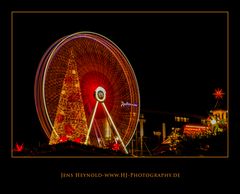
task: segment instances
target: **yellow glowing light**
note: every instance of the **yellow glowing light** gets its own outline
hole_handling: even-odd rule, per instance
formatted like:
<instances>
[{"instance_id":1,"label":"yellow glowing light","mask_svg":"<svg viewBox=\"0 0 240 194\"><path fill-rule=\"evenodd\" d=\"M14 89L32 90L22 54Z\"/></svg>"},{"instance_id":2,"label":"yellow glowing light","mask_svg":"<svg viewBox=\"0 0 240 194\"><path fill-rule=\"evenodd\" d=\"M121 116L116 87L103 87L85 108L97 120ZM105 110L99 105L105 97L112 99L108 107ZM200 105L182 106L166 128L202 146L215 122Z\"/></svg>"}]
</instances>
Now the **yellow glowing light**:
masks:
<instances>
[{"instance_id":1,"label":"yellow glowing light","mask_svg":"<svg viewBox=\"0 0 240 194\"><path fill-rule=\"evenodd\" d=\"M216 124L216 120L214 119L212 120L211 121L212 126L213 125Z\"/></svg>"},{"instance_id":2,"label":"yellow glowing light","mask_svg":"<svg viewBox=\"0 0 240 194\"><path fill-rule=\"evenodd\" d=\"M76 71L74 70L72 70L72 74L76 74Z\"/></svg>"},{"instance_id":3,"label":"yellow glowing light","mask_svg":"<svg viewBox=\"0 0 240 194\"><path fill-rule=\"evenodd\" d=\"M66 92L67 91L63 90L62 89L61 94L65 94Z\"/></svg>"},{"instance_id":4,"label":"yellow glowing light","mask_svg":"<svg viewBox=\"0 0 240 194\"><path fill-rule=\"evenodd\" d=\"M206 127L205 126L193 125L185 125L186 128L198 128L205 129Z\"/></svg>"},{"instance_id":5,"label":"yellow glowing light","mask_svg":"<svg viewBox=\"0 0 240 194\"><path fill-rule=\"evenodd\" d=\"M75 87L79 87L79 83L77 83L76 82Z\"/></svg>"}]
</instances>

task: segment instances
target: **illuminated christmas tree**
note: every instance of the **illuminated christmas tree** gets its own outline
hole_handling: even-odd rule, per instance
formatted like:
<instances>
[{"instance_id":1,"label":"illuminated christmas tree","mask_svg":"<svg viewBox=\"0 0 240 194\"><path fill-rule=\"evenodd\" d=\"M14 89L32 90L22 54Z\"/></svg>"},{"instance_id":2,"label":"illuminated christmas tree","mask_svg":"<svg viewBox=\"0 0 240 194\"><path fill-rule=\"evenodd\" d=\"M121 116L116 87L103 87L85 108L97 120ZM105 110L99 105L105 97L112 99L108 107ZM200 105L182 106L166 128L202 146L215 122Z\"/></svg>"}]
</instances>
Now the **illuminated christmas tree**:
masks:
<instances>
[{"instance_id":1,"label":"illuminated christmas tree","mask_svg":"<svg viewBox=\"0 0 240 194\"><path fill-rule=\"evenodd\" d=\"M84 143L85 141L88 128L87 121L84 109L79 80L76 61L73 53L71 50L70 58L67 65L68 66L65 75L60 96L56 114L54 122L54 128L51 134L50 140L49 144L55 144L67 141L72 141L80 143Z\"/></svg>"}]
</instances>

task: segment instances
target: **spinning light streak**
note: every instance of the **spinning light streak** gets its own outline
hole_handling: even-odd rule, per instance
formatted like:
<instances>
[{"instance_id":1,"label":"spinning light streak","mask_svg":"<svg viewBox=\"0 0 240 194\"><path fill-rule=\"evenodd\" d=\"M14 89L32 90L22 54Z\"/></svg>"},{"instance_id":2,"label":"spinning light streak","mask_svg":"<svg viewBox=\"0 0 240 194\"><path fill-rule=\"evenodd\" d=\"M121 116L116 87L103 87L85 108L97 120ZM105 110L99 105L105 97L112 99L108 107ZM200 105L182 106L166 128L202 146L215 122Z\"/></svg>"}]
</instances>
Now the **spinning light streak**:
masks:
<instances>
[{"instance_id":1,"label":"spinning light streak","mask_svg":"<svg viewBox=\"0 0 240 194\"><path fill-rule=\"evenodd\" d=\"M139 116L140 106L140 98L138 84L133 70L129 62L123 53L112 41L101 35L90 32L79 32L74 34L64 37L54 43L46 52L40 61L35 80L35 103L39 119L50 144L55 144L69 140L71 141L93 145L99 147L105 147L117 139L122 151L127 152L126 147L130 141L135 131ZM103 102L100 91L98 100L94 94L99 87L103 88L105 92ZM136 104L139 106L130 106L124 109L121 105L123 101L132 104Z\"/></svg>"}]
</instances>

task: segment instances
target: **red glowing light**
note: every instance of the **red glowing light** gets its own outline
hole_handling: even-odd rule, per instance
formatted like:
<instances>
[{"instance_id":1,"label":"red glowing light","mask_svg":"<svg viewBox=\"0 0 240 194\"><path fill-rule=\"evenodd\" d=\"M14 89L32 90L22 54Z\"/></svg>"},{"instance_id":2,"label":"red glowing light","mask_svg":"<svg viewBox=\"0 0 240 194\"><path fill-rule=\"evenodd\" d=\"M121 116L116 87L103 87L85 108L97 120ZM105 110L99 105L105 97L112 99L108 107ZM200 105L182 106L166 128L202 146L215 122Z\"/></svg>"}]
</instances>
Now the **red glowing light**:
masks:
<instances>
[{"instance_id":1,"label":"red glowing light","mask_svg":"<svg viewBox=\"0 0 240 194\"><path fill-rule=\"evenodd\" d=\"M224 94L222 89L215 89L215 90L213 94L217 100L220 99L222 99Z\"/></svg>"},{"instance_id":2,"label":"red glowing light","mask_svg":"<svg viewBox=\"0 0 240 194\"><path fill-rule=\"evenodd\" d=\"M72 142L80 143L81 142L81 138L79 137L77 138Z\"/></svg>"},{"instance_id":3,"label":"red glowing light","mask_svg":"<svg viewBox=\"0 0 240 194\"><path fill-rule=\"evenodd\" d=\"M62 136L59 140L59 142L63 143L61 142L65 142L69 139L65 136Z\"/></svg>"},{"instance_id":4,"label":"red glowing light","mask_svg":"<svg viewBox=\"0 0 240 194\"><path fill-rule=\"evenodd\" d=\"M107 76L105 72L101 72L93 71L92 72L86 73L81 80L81 88L83 101L85 104L85 110L87 115L91 115L91 114L96 103L96 98L95 100L94 94L95 90L100 86L104 88L106 91L106 99L104 103L105 103L110 113L114 107L114 103L115 103L115 107L120 105L120 103L117 104L115 101L115 97L120 98L120 96L114 95L113 87L114 83ZM105 116L102 106L99 106L96 113L96 118L104 118Z\"/></svg>"},{"instance_id":5,"label":"red glowing light","mask_svg":"<svg viewBox=\"0 0 240 194\"><path fill-rule=\"evenodd\" d=\"M86 137L84 136L86 135L81 134L81 135L73 140L73 142L78 143L85 142Z\"/></svg>"},{"instance_id":6,"label":"red glowing light","mask_svg":"<svg viewBox=\"0 0 240 194\"><path fill-rule=\"evenodd\" d=\"M112 150L117 151L120 149L120 145L118 143L114 143L116 144L113 144Z\"/></svg>"},{"instance_id":7,"label":"red glowing light","mask_svg":"<svg viewBox=\"0 0 240 194\"><path fill-rule=\"evenodd\" d=\"M21 145L17 143L16 142L16 146L15 151L19 152L23 151L24 145L25 144L21 144Z\"/></svg>"},{"instance_id":8,"label":"red glowing light","mask_svg":"<svg viewBox=\"0 0 240 194\"><path fill-rule=\"evenodd\" d=\"M57 123L61 123L64 119L64 115L60 114L58 114L56 118L57 122Z\"/></svg>"}]
</instances>

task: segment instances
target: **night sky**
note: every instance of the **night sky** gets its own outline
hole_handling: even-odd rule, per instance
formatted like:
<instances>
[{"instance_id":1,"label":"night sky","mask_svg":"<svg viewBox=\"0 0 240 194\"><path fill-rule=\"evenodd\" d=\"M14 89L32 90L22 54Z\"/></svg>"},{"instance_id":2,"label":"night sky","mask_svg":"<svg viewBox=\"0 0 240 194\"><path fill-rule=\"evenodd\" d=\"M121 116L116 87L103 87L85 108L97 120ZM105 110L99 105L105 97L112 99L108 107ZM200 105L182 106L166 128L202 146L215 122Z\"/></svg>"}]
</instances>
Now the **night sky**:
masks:
<instances>
[{"instance_id":1,"label":"night sky","mask_svg":"<svg viewBox=\"0 0 240 194\"><path fill-rule=\"evenodd\" d=\"M34 100L34 81L37 68L42 56L48 47L57 40L62 37L80 31L91 31L104 35L114 42L124 52L131 64L135 72L139 84L141 100L141 110L146 111L181 112L186 112L194 114L205 115L213 108L216 102L212 94L215 88L221 88L227 94L227 29L226 14L211 14L201 13L195 14L151 13L145 14L141 13L95 14L91 13L59 14L24 14L14 13L13 43L14 49L13 61L14 105L14 122L13 133L16 141L27 141L31 143L37 142L45 138L36 112ZM227 96L226 94L224 100L226 108Z\"/></svg>"}]
</instances>

